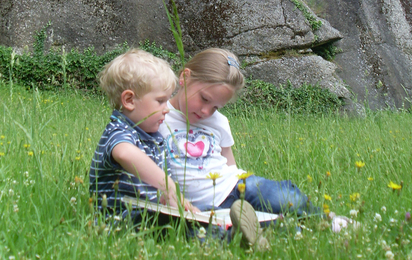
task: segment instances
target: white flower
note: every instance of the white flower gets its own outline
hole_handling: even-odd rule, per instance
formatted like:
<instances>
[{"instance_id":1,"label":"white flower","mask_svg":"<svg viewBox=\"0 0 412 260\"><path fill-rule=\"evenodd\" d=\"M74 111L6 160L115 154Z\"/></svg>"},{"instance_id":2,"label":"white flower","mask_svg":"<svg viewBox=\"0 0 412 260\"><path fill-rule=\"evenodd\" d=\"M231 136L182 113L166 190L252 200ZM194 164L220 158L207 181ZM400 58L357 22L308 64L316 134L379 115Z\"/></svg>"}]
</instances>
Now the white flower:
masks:
<instances>
[{"instance_id":1,"label":"white flower","mask_svg":"<svg viewBox=\"0 0 412 260\"><path fill-rule=\"evenodd\" d=\"M382 205L381 210L384 214L386 212L386 208L387 207L383 206Z\"/></svg>"},{"instance_id":2,"label":"white flower","mask_svg":"<svg viewBox=\"0 0 412 260\"><path fill-rule=\"evenodd\" d=\"M70 202L71 205L76 205L77 201L76 203L76 198L75 197L71 197Z\"/></svg>"},{"instance_id":3,"label":"white flower","mask_svg":"<svg viewBox=\"0 0 412 260\"><path fill-rule=\"evenodd\" d=\"M301 232L297 231L299 232L296 232L294 239L297 240L301 240L303 238L303 234L302 236Z\"/></svg>"},{"instance_id":4,"label":"white flower","mask_svg":"<svg viewBox=\"0 0 412 260\"><path fill-rule=\"evenodd\" d=\"M359 211L357 210L350 210L350 214L352 218L356 218Z\"/></svg>"},{"instance_id":5,"label":"white flower","mask_svg":"<svg viewBox=\"0 0 412 260\"><path fill-rule=\"evenodd\" d=\"M385 257L388 259L394 259L394 255L390 250L385 253Z\"/></svg>"},{"instance_id":6,"label":"white flower","mask_svg":"<svg viewBox=\"0 0 412 260\"><path fill-rule=\"evenodd\" d=\"M379 213L375 213L374 221L377 222L381 222L382 221L382 217L381 216Z\"/></svg>"},{"instance_id":7,"label":"white flower","mask_svg":"<svg viewBox=\"0 0 412 260\"><path fill-rule=\"evenodd\" d=\"M397 222L397 220L393 218L392 219L391 217L389 221L391 226L394 226Z\"/></svg>"},{"instance_id":8,"label":"white flower","mask_svg":"<svg viewBox=\"0 0 412 260\"><path fill-rule=\"evenodd\" d=\"M206 231L204 227L200 227L199 230L198 234L196 235L200 238L204 238L206 235Z\"/></svg>"}]
</instances>

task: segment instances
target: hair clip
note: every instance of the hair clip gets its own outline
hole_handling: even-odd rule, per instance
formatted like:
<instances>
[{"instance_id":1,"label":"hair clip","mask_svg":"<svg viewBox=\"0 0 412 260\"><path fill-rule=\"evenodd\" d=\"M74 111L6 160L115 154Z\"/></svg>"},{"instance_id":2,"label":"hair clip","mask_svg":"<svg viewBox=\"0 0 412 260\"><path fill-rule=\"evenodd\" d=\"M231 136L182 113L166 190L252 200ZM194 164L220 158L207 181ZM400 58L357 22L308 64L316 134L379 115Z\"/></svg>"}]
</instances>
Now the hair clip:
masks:
<instances>
[{"instance_id":1,"label":"hair clip","mask_svg":"<svg viewBox=\"0 0 412 260\"><path fill-rule=\"evenodd\" d=\"M228 57L228 65L231 66L232 66L238 69L238 70L240 69L239 64L233 57L229 56Z\"/></svg>"}]
</instances>

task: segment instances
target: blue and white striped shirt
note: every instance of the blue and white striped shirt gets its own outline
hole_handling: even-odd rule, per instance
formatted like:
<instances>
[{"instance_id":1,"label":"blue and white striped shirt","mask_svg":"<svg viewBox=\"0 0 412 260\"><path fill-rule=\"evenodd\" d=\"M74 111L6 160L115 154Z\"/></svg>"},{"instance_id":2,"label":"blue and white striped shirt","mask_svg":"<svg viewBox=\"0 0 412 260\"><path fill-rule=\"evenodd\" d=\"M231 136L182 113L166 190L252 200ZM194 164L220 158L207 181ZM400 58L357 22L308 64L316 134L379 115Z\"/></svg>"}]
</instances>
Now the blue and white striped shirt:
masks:
<instances>
[{"instance_id":1,"label":"blue and white striped shirt","mask_svg":"<svg viewBox=\"0 0 412 260\"><path fill-rule=\"evenodd\" d=\"M135 145L154 161L162 170L166 166L164 159L164 141L161 133L147 133L134 124L131 120L115 109L110 117L111 121L106 127L97 146L91 165L89 174L90 182L89 190L91 195L96 194L99 210L103 207L101 205L103 193L107 196L108 208L125 209L125 205L121 205L121 198L125 195L144 199L153 200L157 198L157 189L143 182L135 175L126 171L123 167L114 160L111 154L114 147L118 144L123 142L127 142ZM118 179L118 188L117 195L113 185Z\"/></svg>"}]
</instances>

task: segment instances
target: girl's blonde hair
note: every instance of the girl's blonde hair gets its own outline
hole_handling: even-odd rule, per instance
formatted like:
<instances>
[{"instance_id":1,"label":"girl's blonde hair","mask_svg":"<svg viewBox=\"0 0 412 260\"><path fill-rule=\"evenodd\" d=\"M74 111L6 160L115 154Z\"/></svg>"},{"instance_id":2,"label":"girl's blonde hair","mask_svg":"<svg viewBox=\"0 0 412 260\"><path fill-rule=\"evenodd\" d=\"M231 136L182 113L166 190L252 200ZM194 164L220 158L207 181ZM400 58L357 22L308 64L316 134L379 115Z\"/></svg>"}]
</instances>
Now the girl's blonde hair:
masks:
<instances>
[{"instance_id":1,"label":"girl's blonde hair","mask_svg":"<svg viewBox=\"0 0 412 260\"><path fill-rule=\"evenodd\" d=\"M152 81L156 79L160 81L163 90L175 89L177 80L177 78L167 62L145 51L138 49L132 49L117 57L105 66L98 76L102 90L106 93L113 108L120 109L121 105L121 95L124 90L133 90L138 99L140 98L152 90Z\"/></svg>"},{"instance_id":2,"label":"girl's blonde hair","mask_svg":"<svg viewBox=\"0 0 412 260\"><path fill-rule=\"evenodd\" d=\"M190 81L216 84L225 84L234 88L235 92L234 99L244 86L244 77L240 70L240 67L238 59L233 53L227 50L218 48L209 48L195 55L190 61L185 64L185 68L190 69Z\"/></svg>"}]
</instances>

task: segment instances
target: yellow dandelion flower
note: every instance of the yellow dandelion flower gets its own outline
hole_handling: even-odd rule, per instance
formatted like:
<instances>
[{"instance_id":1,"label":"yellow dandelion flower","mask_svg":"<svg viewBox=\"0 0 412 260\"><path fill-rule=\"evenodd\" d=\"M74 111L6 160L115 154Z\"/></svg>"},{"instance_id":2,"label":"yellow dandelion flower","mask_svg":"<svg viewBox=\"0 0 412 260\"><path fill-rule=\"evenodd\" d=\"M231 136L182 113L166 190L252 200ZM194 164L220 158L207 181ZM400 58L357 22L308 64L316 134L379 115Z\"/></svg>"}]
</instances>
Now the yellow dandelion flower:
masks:
<instances>
[{"instance_id":1,"label":"yellow dandelion flower","mask_svg":"<svg viewBox=\"0 0 412 260\"><path fill-rule=\"evenodd\" d=\"M29 156L33 156L33 152L31 151L29 151L28 154Z\"/></svg>"},{"instance_id":2,"label":"yellow dandelion flower","mask_svg":"<svg viewBox=\"0 0 412 260\"><path fill-rule=\"evenodd\" d=\"M371 177L368 177L369 182L370 181L371 181L375 180Z\"/></svg>"},{"instance_id":3,"label":"yellow dandelion flower","mask_svg":"<svg viewBox=\"0 0 412 260\"><path fill-rule=\"evenodd\" d=\"M358 193L354 193L350 195L350 200L354 202L358 199L360 198L360 194Z\"/></svg>"},{"instance_id":4,"label":"yellow dandelion flower","mask_svg":"<svg viewBox=\"0 0 412 260\"><path fill-rule=\"evenodd\" d=\"M402 189L402 185L395 184L394 182L390 181L390 184L389 182L388 187L393 189L394 190L398 190Z\"/></svg>"},{"instance_id":5,"label":"yellow dandelion flower","mask_svg":"<svg viewBox=\"0 0 412 260\"><path fill-rule=\"evenodd\" d=\"M330 212L329 205L325 204L323 204L323 210L325 214L331 213Z\"/></svg>"},{"instance_id":6,"label":"yellow dandelion flower","mask_svg":"<svg viewBox=\"0 0 412 260\"><path fill-rule=\"evenodd\" d=\"M330 196L326 194L324 194L325 201L326 200L332 201L330 200L332 200L331 196Z\"/></svg>"},{"instance_id":7,"label":"yellow dandelion flower","mask_svg":"<svg viewBox=\"0 0 412 260\"><path fill-rule=\"evenodd\" d=\"M307 178L309 182L312 182L313 180L313 178L309 175L307 175Z\"/></svg>"},{"instance_id":8,"label":"yellow dandelion flower","mask_svg":"<svg viewBox=\"0 0 412 260\"><path fill-rule=\"evenodd\" d=\"M89 128L87 127L84 129L89 130Z\"/></svg>"},{"instance_id":9,"label":"yellow dandelion flower","mask_svg":"<svg viewBox=\"0 0 412 260\"><path fill-rule=\"evenodd\" d=\"M238 189L240 193L244 193L245 191L245 184L244 183L240 183L239 185L238 183Z\"/></svg>"},{"instance_id":10,"label":"yellow dandelion flower","mask_svg":"<svg viewBox=\"0 0 412 260\"><path fill-rule=\"evenodd\" d=\"M24 144L24 146L23 144L24 148L29 148L30 146L30 144Z\"/></svg>"},{"instance_id":11,"label":"yellow dandelion flower","mask_svg":"<svg viewBox=\"0 0 412 260\"><path fill-rule=\"evenodd\" d=\"M78 185L78 183L83 184L83 179L77 176L76 175L74 180L76 184L77 183Z\"/></svg>"},{"instance_id":12,"label":"yellow dandelion flower","mask_svg":"<svg viewBox=\"0 0 412 260\"><path fill-rule=\"evenodd\" d=\"M1 134L0 139L5 139L5 137L6 136L2 135Z\"/></svg>"},{"instance_id":13,"label":"yellow dandelion flower","mask_svg":"<svg viewBox=\"0 0 412 260\"><path fill-rule=\"evenodd\" d=\"M254 174L253 172L249 171L244 173L243 173L239 175L237 175L238 179L240 179L244 180L248 178L249 177Z\"/></svg>"},{"instance_id":14,"label":"yellow dandelion flower","mask_svg":"<svg viewBox=\"0 0 412 260\"><path fill-rule=\"evenodd\" d=\"M216 179L222 177L220 173L215 172L215 173L210 172L206 177L207 179L211 179L215 181Z\"/></svg>"},{"instance_id":15,"label":"yellow dandelion flower","mask_svg":"<svg viewBox=\"0 0 412 260\"><path fill-rule=\"evenodd\" d=\"M0 156L4 156L6 154L4 152L0 152Z\"/></svg>"},{"instance_id":16,"label":"yellow dandelion flower","mask_svg":"<svg viewBox=\"0 0 412 260\"><path fill-rule=\"evenodd\" d=\"M355 164L355 166L359 169L365 166L365 162L360 161L356 161Z\"/></svg>"},{"instance_id":17,"label":"yellow dandelion flower","mask_svg":"<svg viewBox=\"0 0 412 260\"><path fill-rule=\"evenodd\" d=\"M80 160L81 158L81 156L77 156L76 158L75 156L75 160Z\"/></svg>"},{"instance_id":18,"label":"yellow dandelion flower","mask_svg":"<svg viewBox=\"0 0 412 260\"><path fill-rule=\"evenodd\" d=\"M331 175L331 174L328 170L326 173L327 178L328 177L332 176Z\"/></svg>"}]
</instances>

